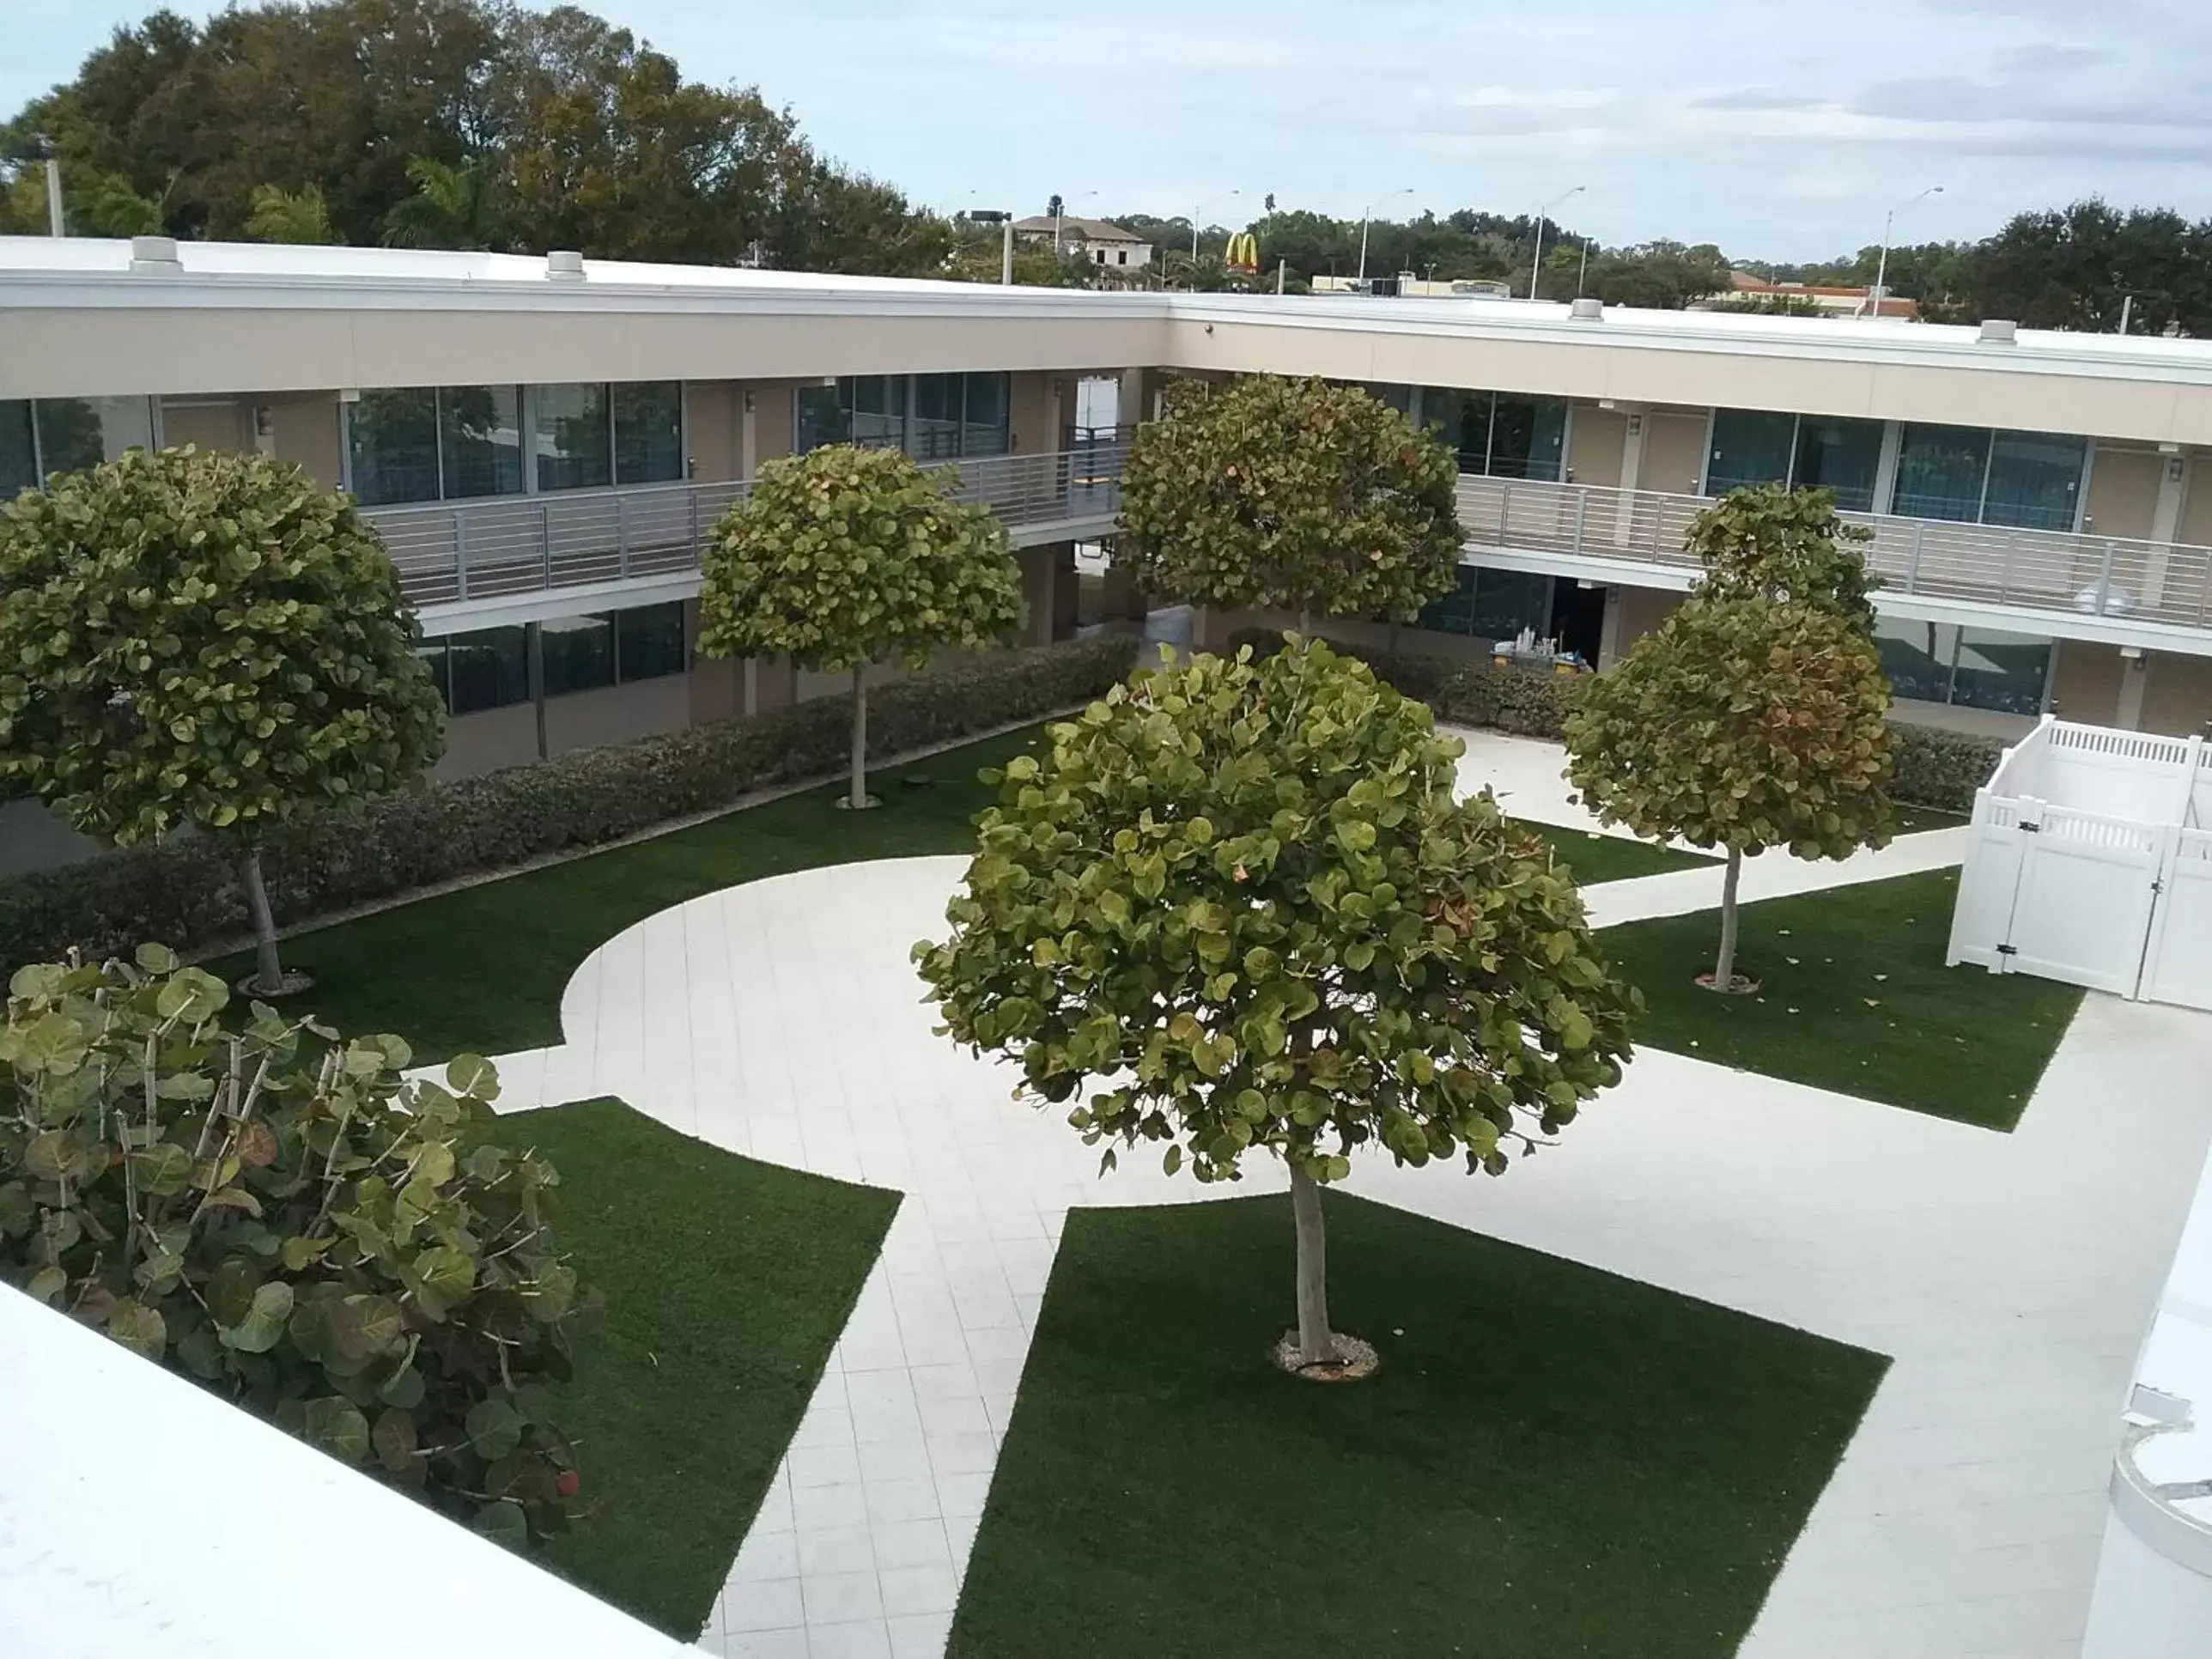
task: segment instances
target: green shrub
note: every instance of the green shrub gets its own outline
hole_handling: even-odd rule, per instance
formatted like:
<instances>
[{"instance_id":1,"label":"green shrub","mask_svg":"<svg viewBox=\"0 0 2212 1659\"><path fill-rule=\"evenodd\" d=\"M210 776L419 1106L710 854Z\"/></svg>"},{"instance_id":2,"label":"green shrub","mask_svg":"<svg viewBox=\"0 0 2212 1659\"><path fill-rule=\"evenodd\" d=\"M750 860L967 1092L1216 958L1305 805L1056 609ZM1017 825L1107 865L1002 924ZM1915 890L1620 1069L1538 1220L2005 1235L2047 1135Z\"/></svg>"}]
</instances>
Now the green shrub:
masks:
<instances>
[{"instance_id":1,"label":"green shrub","mask_svg":"<svg viewBox=\"0 0 2212 1659\"><path fill-rule=\"evenodd\" d=\"M1442 723L1492 728L1514 734L1560 740L1573 696L1584 678L1548 675L1415 651L1392 652L1350 645L1336 645L1340 653L1357 656L1402 694L1427 702ZM1957 732L1893 720L1891 726L1893 776L1889 793L1897 803L1963 814L1972 812L1974 792L1990 777L2006 744L1997 738ZM1230 636L1228 650L1249 644L1261 656L1280 647L1280 630L1255 627L1237 629Z\"/></svg>"},{"instance_id":2,"label":"green shrub","mask_svg":"<svg viewBox=\"0 0 2212 1659\"><path fill-rule=\"evenodd\" d=\"M402 1082L407 1045L389 1035L346 1042L312 1021L287 1022L260 1003L243 1019L225 1019L226 986L151 945L130 965L30 965L13 975L0 1046L0 1277L350 1463L364 1467L511 1546L566 1528L579 1486L570 1447L553 1422L547 1382L564 1379L586 1300L550 1233L556 1170L489 1138L496 1076L481 1058L457 1058L438 1084Z\"/></svg>"},{"instance_id":3,"label":"green shrub","mask_svg":"<svg viewBox=\"0 0 2212 1659\"><path fill-rule=\"evenodd\" d=\"M2006 745L2002 738L1949 731L1903 721L1892 722L1893 796L1899 802L1966 815L1972 811L1975 793L1993 774Z\"/></svg>"},{"instance_id":4,"label":"green shrub","mask_svg":"<svg viewBox=\"0 0 2212 1659\"><path fill-rule=\"evenodd\" d=\"M273 828L264 838L264 870L279 913L302 918L627 836L669 819L725 805L752 789L834 774L848 759L851 699L831 696L748 719L725 721L416 789ZM185 837L0 881L0 972L23 962L63 958L74 948L89 959L125 952L139 939L161 937L195 946L244 932L248 915L235 871L212 837ZM891 756L1086 702L1128 674L1138 643L1117 635L994 654L870 690L871 751Z\"/></svg>"}]
</instances>

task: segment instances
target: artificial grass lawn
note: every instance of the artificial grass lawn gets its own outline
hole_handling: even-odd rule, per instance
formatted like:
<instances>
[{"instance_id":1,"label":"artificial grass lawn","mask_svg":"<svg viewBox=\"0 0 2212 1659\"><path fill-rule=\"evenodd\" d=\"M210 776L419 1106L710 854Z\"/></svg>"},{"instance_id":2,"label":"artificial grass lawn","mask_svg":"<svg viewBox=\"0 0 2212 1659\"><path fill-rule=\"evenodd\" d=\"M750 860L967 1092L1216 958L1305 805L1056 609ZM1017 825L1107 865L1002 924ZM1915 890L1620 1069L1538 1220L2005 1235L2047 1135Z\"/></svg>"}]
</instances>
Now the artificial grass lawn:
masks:
<instances>
[{"instance_id":1,"label":"artificial grass lawn","mask_svg":"<svg viewBox=\"0 0 2212 1659\"><path fill-rule=\"evenodd\" d=\"M1544 839L1582 886L1689 868L1717 866L1713 857L1638 840L1516 819L1516 825Z\"/></svg>"},{"instance_id":2,"label":"artificial grass lawn","mask_svg":"<svg viewBox=\"0 0 2212 1659\"><path fill-rule=\"evenodd\" d=\"M606 1293L605 1322L579 1340L574 1376L562 1389L563 1426L576 1441L583 1498L605 1501L602 1516L554 1541L552 1565L584 1588L687 1643L696 1638L880 1248L899 1195L756 1162L683 1135L610 1099L513 1114L499 1125L507 1144L535 1146L561 1172L556 1234L585 1280Z\"/></svg>"},{"instance_id":3,"label":"artificial grass lawn","mask_svg":"<svg viewBox=\"0 0 2212 1659\"><path fill-rule=\"evenodd\" d=\"M1029 727L908 763L886 763L869 775L884 805L858 814L835 806L842 782L740 810L692 828L394 908L306 933L285 943L285 962L315 974L316 989L299 1001L347 1033L400 1031L425 1063L461 1052L496 1054L559 1042L559 1000L568 978L587 954L635 922L692 897L741 883L821 865L880 858L969 852L975 843L971 820L993 798L975 775L1034 744L1042 728ZM217 965L227 977L251 970L250 952Z\"/></svg>"},{"instance_id":4,"label":"artificial grass lawn","mask_svg":"<svg viewBox=\"0 0 2212 1659\"><path fill-rule=\"evenodd\" d=\"M1333 1321L1380 1349L1382 1369L1364 1382L1327 1386L1274 1370L1267 1352L1291 1317L1293 1245L1288 1200L1273 1196L1145 1209L1077 1209L1069 1214L964 1587L949 1651L965 1659L1054 1655L1480 1654L1486 1659L1729 1656L1749 1627L1775 1572L1856 1426L1887 1362L1881 1357L1335 1192L1327 1197Z\"/></svg>"},{"instance_id":5,"label":"artificial grass lawn","mask_svg":"<svg viewBox=\"0 0 2212 1659\"><path fill-rule=\"evenodd\" d=\"M1736 970L1761 981L1758 996L1719 996L1694 984L1694 975L1712 970L1719 932L1718 909L1613 926L1598 937L1616 975L1641 988L1649 1009L1635 1032L1639 1043L1994 1129L2013 1128L2081 1000L2080 988L2022 975L1995 975L1977 966L1943 966L1960 872L1951 868L1741 906Z\"/></svg>"}]
</instances>

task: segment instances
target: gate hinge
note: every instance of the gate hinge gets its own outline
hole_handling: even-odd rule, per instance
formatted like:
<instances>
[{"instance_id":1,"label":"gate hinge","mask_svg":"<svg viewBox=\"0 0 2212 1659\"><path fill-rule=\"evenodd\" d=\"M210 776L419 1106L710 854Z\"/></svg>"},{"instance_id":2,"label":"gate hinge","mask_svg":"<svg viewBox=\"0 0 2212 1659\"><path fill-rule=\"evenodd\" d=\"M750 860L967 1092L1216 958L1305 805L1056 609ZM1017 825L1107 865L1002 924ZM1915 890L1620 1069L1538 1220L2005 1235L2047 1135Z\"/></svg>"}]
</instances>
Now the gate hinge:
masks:
<instances>
[{"instance_id":1,"label":"gate hinge","mask_svg":"<svg viewBox=\"0 0 2212 1659\"><path fill-rule=\"evenodd\" d=\"M2041 827L2039 823L2023 822L2017 826L2022 833L2039 834Z\"/></svg>"},{"instance_id":2,"label":"gate hinge","mask_svg":"<svg viewBox=\"0 0 2212 1659\"><path fill-rule=\"evenodd\" d=\"M1996 948L1996 954L2006 957L2014 956L2018 954L2017 947L2008 944L2000 944Z\"/></svg>"},{"instance_id":3,"label":"gate hinge","mask_svg":"<svg viewBox=\"0 0 2212 1659\"><path fill-rule=\"evenodd\" d=\"M2162 878L2154 878L2151 884L2151 890L2154 894L2160 894L2163 892L2164 885Z\"/></svg>"}]
</instances>

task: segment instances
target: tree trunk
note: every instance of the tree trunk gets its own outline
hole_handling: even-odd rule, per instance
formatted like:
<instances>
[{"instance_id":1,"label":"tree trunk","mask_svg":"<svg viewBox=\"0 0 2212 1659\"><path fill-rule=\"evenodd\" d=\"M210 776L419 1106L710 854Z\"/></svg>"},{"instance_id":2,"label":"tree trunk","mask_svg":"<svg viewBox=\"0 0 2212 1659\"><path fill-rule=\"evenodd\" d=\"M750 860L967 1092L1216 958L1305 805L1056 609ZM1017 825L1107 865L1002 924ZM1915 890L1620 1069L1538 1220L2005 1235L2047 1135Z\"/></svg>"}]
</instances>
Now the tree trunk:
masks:
<instances>
[{"instance_id":1,"label":"tree trunk","mask_svg":"<svg viewBox=\"0 0 2212 1659\"><path fill-rule=\"evenodd\" d=\"M1297 1243L1296 1295L1299 1360L1303 1364L1328 1364L1340 1358L1336 1340L1328 1323L1326 1294L1325 1234L1319 1186L1305 1170L1293 1164L1290 1175Z\"/></svg>"},{"instance_id":2,"label":"tree trunk","mask_svg":"<svg viewBox=\"0 0 2212 1659\"><path fill-rule=\"evenodd\" d=\"M1741 865L1741 851L1733 848L1729 850L1724 878L1722 908L1722 933L1711 988L1724 994L1732 988L1737 937L1737 898Z\"/></svg>"},{"instance_id":3,"label":"tree trunk","mask_svg":"<svg viewBox=\"0 0 2212 1659\"><path fill-rule=\"evenodd\" d=\"M256 935L257 969L252 988L268 995L280 992L284 982L273 915L266 893L258 843L249 847L242 861L241 872Z\"/></svg>"},{"instance_id":4,"label":"tree trunk","mask_svg":"<svg viewBox=\"0 0 2212 1659\"><path fill-rule=\"evenodd\" d=\"M1310 641L1312 635L1311 612L1302 609L1298 615L1297 630L1302 638Z\"/></svg>"},{"instance_id":5,"label":"tree trunk","mask_svg":"<svg viewBox=\"0 0 2212 1659\"><path fill-rule=\"evenodd\" d=\"M1401 623L1394 618L1389 623L1387 641L1387 650L1395 654L1400 650Z\"/></svg>"},{"instance_id":6,"label":"tree trunk","mask_svg":"<svg viewBox=\"0 0 2212 1659\"><path fill-rule=\"evenodd\" d=\"M856 666L853 671L854 708L850 761L851 777L848 805L851 810L862 810L870 805L866 785L866 690L864 678L866 666Z\"/></svg>"}]
</instances>

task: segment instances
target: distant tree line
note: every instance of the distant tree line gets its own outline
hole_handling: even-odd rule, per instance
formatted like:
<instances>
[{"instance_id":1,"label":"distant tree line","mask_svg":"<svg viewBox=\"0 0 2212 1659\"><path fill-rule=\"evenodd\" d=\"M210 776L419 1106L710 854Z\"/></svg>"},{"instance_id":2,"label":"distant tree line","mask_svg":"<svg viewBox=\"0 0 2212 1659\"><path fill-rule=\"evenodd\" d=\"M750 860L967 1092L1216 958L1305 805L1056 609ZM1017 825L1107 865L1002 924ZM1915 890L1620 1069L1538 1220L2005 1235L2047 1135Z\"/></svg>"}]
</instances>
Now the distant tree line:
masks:
<instances>
[{"instance_id":1,"label":"distant tree line","mask_svg":"<svg viewBox=\"0 0 2212 1659\"><path fill-rule=\"evenodd\" d=\"M829 162L801 136L793 115L751 90L687 81L673 59L574 6L538 13L498 0L328 0L222 13L198 26L166 9L116 32L69 83L32 102L0 129L0 153L15 163L0 189L0 231L44 233L47 222L42 169L29 163L40 138L50 139L62 161L69 228L76 234L383 244L534 252L560 246L607 258L782 265L884 275L939 271L958 240L948 221L915 210L896 189Z\"/></svg>"},{"instance_id":2,"label":"distant tree line","mask_svg":"<svg viewBox=\"0 0 2212 1659\"><path fill-rule=\"evenodd\" d=\"M1917 300L1929 319L1972 322L1988 317L2008 318L2031 327L2117 332L2124 313L2130 332L2212 336L2212 220L2191 222L2169 209L2122 209L2091 198L2063 208L2021 213L1993 236L1977 241L1931 242L1890 249L1887 282L1892 292ZM1864 285L1875 281L1881 250L1872 245L1845 258L1810 264L1746 264L1741 267L1781 281Z\"/></svg>"}]
</instances>

